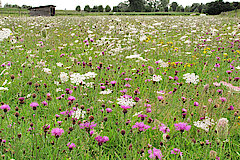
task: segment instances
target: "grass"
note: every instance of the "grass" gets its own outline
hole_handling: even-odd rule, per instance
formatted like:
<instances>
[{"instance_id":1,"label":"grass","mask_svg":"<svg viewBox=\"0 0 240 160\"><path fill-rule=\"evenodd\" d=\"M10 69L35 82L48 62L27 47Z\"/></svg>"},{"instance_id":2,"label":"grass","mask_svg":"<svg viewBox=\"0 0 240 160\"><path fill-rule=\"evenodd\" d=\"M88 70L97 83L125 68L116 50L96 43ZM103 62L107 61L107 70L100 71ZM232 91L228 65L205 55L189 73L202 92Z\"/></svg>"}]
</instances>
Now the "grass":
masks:
<instances>
[{"instance_id":1,"label":"grass","mask_svg":"<svg viewBox=\"0 0 240 160\"><path fill-rule=\"evenodd\" d=\"M150 153L154 148L159 149L154 155L162 155L162 159L211 159L238 160L240 147L239 82L240 55L239 44L239 19L216 16L201 17L197 16L108 16L89 16L21 17L11 16L7 18L1 16L0 28L9 28L13 33L4 33L9 36L0 41L0 127L0 154L2 159L96 159L100 160L113 159L151 159ZM53 132L56 127L65 130L56 137ZM176 125L183 122L187 127L179 131ZM95 140L99 136L108 136L103 141ZM171 154L174 148L181 150L175 154ZM32 107L34 102L38 103L36 110ZM77 146L72 148L67 143L73 143ZM90 122L94 126L87 127ZM208 121L208 125L202 123ZM140 123L139 128L135 126ZM112 86L113 81L117 82Z\"/></svg>"}]
</instances>

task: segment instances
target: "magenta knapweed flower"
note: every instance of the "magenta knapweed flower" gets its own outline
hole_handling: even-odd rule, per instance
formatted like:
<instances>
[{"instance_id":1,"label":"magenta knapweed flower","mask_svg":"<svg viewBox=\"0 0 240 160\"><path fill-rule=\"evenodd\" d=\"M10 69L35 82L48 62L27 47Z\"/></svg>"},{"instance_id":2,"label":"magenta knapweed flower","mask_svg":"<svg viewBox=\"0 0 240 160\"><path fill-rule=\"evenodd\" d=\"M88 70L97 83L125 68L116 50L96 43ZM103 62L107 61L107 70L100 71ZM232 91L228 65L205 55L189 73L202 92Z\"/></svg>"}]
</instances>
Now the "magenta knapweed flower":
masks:
<instances>
[{"instance_id":1,"label":"magenta knapweed flower","mask_svg":"<svg viewBox=\"0 0 240 160\"><path fill-rule=\"evenodd\" d=\"M159 125L159 131L162 131L163 133L170 132L170 129L167 127L162 123L160 127Z\"/></svg>"},{"instance_id":2,"label":"magenta knapweed flower","mask_svg":"<svg viewBox=\"0 0 240 160\"><path fill-rule=\"evenodd\" d=\"M112 111L112 109L110 108L106 108L107 113L113 112Z\"/></svg>"},{"instance_id":3,"label":"magenta knapweed flower","mask_svg":"<svg viewBox=\"0 0 240 160\"><path fill-rule=\"evenodd\" d=\"M219 99L223 102L227 101L228 100L224 97L220 97Z\"/></svg>"},{"instance_id":4,"label":"magenta knapweed flower","mask_svg":"<svg viewBox=\"0 0 240 160\"><path fill-rule=\"evenodd\" d=\"M42 101L44 102L40 102L45 106L48 106L48 103L46 101Z\"/></svg>"},{"instance_id":5,"label":"magenta knapweed flower","mask_svg":"<svg viewBox=\"0 0 240 160\"><path fill-rule=\"evenodd\" d=\"M152 108L146 108L146 112L148 113L152 112L151 109Z\"/></svg>"},{"instance_id":6,"label":"magenta knapweed flower","mask_svg":"<svg viewBox=\"0 0 240 160\"><path fill-rule=\"evenodd\" d=\"M116 83L116 81L111 81L110 84L115 85Z\"/></svg>"},{"instance_id":7,"label":"magenta knapweed flower","mask_svg":"<svg viewBox=\"0 0 240 160\"><path fill-rule=\"evenodd\" d=\"M199 106L199 103L198 102L194 102L194 106Z\"/></svg>"},{"instance_id":8,"label":"magenta knapweed flower","mask_svg":"<svg viewBox=\"0 0 240 160\"><path fill-rule=\"evenodd\" d=\"M107 136L105 136L101 137L103 136L98 136L95 138L98 142L99 147L100 146L104 143L110 140L109 139Z\"/></svg>"},{"instance_id":9,"label":"magenta knapweed flower","mask_svg":"<svg viewBox=\"0 0 240 160\"><path fill-rule=\"evenodd\" d=\"M92 123L88 122L84 122L86 123L82 123L78 126L80 126L80 129L82 129L86 128L88 130L92 129L97 126L97 123L91 122Z\"/></svg>"},{"instance_id":10,"label":"magenta knapweed flower","mask_svg":"<svg viewBox=\"0 0 240 160\"><path fill-rule=\"evenodd\" d=\"M32 102L30 105L31 108L32 106L33 110L37 110L35 109L40 105L36 102Z\"/></svg>"},{"instance_id":11,"label":"magenta knapweed flower","mask_svg":"<svg viewBox=\"0 0 240 160\"><path fill-rule=\"evenodd\" d=\"M128 109L132 107L128 106L121 105L121 108L126 109Z\"/></svg>"},{"instance_id":12,"label":"magenta knapweed flower","mask_svg":"<svg viewBox=\"0 0 240 160\"><path fill-rule=\"evenodd\" d=\"M19 101L24 101L25 98L23 97L19 97Z\"/></svg>"},{"instance_id":13,"label":"magenta knapweed flower","mask_svg":"<svg viewBox=\"0 0 240 160\"><path fill-rule=\"evenodd\" d=\"M178 155L182 156L182 152L180 152L180 149L174 148L175 149L171 150L171 154L175 154L173 155L180 154Z\"/></svg>"},{"instance_id":14,"label":"magenta knapweed flower","mask_svg":"<svg viewBox=\"0 0 240 160\"><path fill-rule=\"evenodd\" d=\"M135 125L132 126L132 128L139 128L137 129L141 132L146 130L150 128L150 126L144 124L144 122L136 122Z\"/></svg>"},{"instance_id":15,"label":"magenta knapweed flower","mask_svg":"<svg viewBox=\"0 0 240 160\"><path fill-rule=\"evenodd\" d=\"M51 132L53 137L54 135L57 139L58 138L64 133L64 130L60 128L53 128Z\"/></svg>"},{"instance_id":16,"label":"magenta knapweed flower","mask_svg":"<svg viewBox=\"0 0 240 160\"><path fill-rule=\"evenodd\" d=\"M157 97L159 101L163 100L164 98L161 96L159 96Z\"/></svg>"},{"instance_id":17,"label":"magenta knapweed flower","mask_svg":"<svg viewBox=\"0 0 240 160\"><path fill-rule=\"evenodd\" d=\"M70 148L68 149L71 150L77 146L73 143L70 143L70 142L66 145Z\"/></svg>"},{"instance_id":18,"label":"magenta knapweed flower","mask_svg":"<svg viewBox=\"0 0 240 160\"><path fill-rule=\"evenodd\" d=\"M73 101L77 99L73 96L70 96L69 95L68 100Z\"/></svg>"},{"instance_id":19,"label":"magenta knapweed flower","mask_svg":"<svg viewBox=\"0 0 240 160\"><path fill-rule=\"evenodd\" d=\"M1 109L5 112L8 112L10 110L10 106L5 104L6 105L2 105L0 108Z\"/></svg>"},{"instance_id":20,"label":"magenta knapweed flower","mask_svg":"<svg viewBox=\"0 0 240 160\"><path fill-rule=\"evenodd\" d=\"M177 128L175 129L178 130L182 132L184 132L184 130L189 131L191 129L191 125L189 125L186 123L181 122L177 124L175 124L173 125Z\"/></svg>"},{"instance_id":21,"label":"magenta knapweed flower","mask_svg":"<svg viewBox=\"0 0 240 160\"><path fill-rule=\"evenodd\" d=\"M149 158L153 159L157 159L161 160L163 156L161 150L159 149L153 148L153 150L149 149L151 150L148 150L149 155L150 153Z\"/></svg>"}]
</instances>

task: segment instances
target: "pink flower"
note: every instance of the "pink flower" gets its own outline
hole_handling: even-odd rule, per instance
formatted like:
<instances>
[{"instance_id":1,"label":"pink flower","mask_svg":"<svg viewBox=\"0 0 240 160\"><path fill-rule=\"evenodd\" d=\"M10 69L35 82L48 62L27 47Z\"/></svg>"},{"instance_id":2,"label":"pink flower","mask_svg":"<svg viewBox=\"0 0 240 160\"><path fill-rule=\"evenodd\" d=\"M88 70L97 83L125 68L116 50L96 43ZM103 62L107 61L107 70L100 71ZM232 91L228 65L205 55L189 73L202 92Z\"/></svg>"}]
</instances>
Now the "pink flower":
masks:
<instances>
[{"instance_id":1,"label":"pink flower","mask_svg":"<svg viewBox=\"0 0 240 160\"><path fill-rule=\"evenodd\" d=\"M167 127L162 123L160 127L159 125L159 131L162 131L163 133L170 132L170 129Z\"/></svg>"},{"instance_id":2,"label":"pink flower","mask_svg":"<svg viewBox=\"0 0 240 160\"><path fill-rule=\"evenodd\" d=\"M228 100L224 97L220 97L219 99L223 102L227 101Z\"/></svg>"},{"instance_id":3,"label":"pink flower","mask_svg":"<svg viewBox=\"0 0 240 160\"><path fill-rule=\"evenodd\" d=\"M68 149L71 150L77 146L73 143L70 143L70 142L66 145L70 148Z\"/></svg>"},{"instance_id":4,"label":"pink flower","mask_svg":"<svg viewBox=\"0 0 240 160\"><path fill-rule=\"evenodd\" d=\"M45 101L44 101L41 103L45 106L48 106L48 103Z\"/></svg>"},{"instance_id":5,"label":"pink flower","mask_svg":"<svg viewBox=\"0 0 240 160\"><path fill-rule=\"evenodd\" d=\"M163 100L163 97L161 96L159 96L157 97L159 101Z\"/></svg>"},{"instance_id":6,"label":"pink flower","mask_svg":"<svg viewBox=\"0 0 240 160\"><path fill-rule=\"evenodd\" d=\"M132 108L130 106L126 106L122 105L121 108L126 109Z\"/></svg>"},{"instance_id":7,"label":"pink flower","mask_svg":"<svg viewBox=\"0 0 240 160\"><path fill-rule=\"evenodd\" d=\"M0 108L1 109L5 112L8 112L10 109L9 105L2 105Z\"/></svg>"},{"instance_id":8,"label":"pink flower","mask_svg":"<svg viewBox=\"0 0 240 160\"><path fill-rule=\"evenodd\" d=\"M144 124L144 122L136 122L135 125L132 126L132 128L139 128L137 129L141 132L142 131L144 131L150 128L150 126Z\"/></svg>"},{"instance_id":9,"label":"pink flower","mask_svg":"<svg viewBox=\"0 0 240 160\"><path fill-rule=\"evenodd\" d=\"M191 129L191 125L189 125L186 123L181 122L177 124L175 124L173 125L177 128L175 129L178 130L182 132L184 132L184 130L189 131Z\"/></svg>"},{"instance_id":10,"label":"pink flower","mask_svg":"<svg viewBox=\"0 0 240 160\"><path fill-rule=\"evenodd\" d=\"M77 99L73 96L70 96L69 95L68 100L73 101Z\"/></svg>"},{"instance_id":11,"label":"pink flower","mask_svg":"<svg viewBox=\"0 0 240 160\"><path fill-rule=\"evenodd\" d=\"M149 158L153 159L157 159L161 160L163 156L160 149L153 148L153 150L148 150L149 155L150 153Z\"/></svg>"},{"instance_id":12,"label":"pink flower","mask_svg":"<svg viewBox=\"0 0 240 160\"><path fill-rule=\"evenodd\" d=\"M199 103L198 102L194 102L194 106L199 106Z\"/></svg>"},{"instance_id":13,"label":"pink flower","mask_svg":"<svg viewBox=\"0 0 240 160\"><path fill-rule=\"evenodd\" d=\"M104 143L110 140L109 139L107 136L105 136L101 137L103 136L98 136L95 138L98 142L99 147L100 146Z\"/></svg>"},{"instance_id":14,"label":"pink flower","mask_svg":"<svg viewBox=\"0 0 240 160\"><path fill-rule=\"evenodd\" d=\"M112 111L112 109L110 108L106 108L107 113L113 112Z\"/></svg>"},{"instance_id":15,"label":"pink flower","mask_svg":"<svg viewBox=\"0 0 240 160\"><path fill-rule=\"evenodd\" d=\"M35 109L40 105L36 102L32 102L30 105L31 108L32 106L33 110L37 110Z\"/></svg>"},{"instance_id":16,"label":"pink flower","mask_svg":"<svg viewBox=\"0 0 240 160\"><path fill-rule=\"evenodd\" d=\"M182 156L182 152L180 152L180 149L174 148L175 149L171 150L171 154L175 154L173 155L180 154L178 155Z\"/></svg>"},{"instance_id":17,"label":"pink flower","mask_svg":"<svg viewBox=\"0 0 240 160\"><path fill-rule=\"evenodd\" d=\"M58 138L64 133L64 130L59 128L53 128L51 132L53 137L54 135L57 139Z\"/></svg>"},{"instance_id":18,"label":"pink flower","mask_svg":"<svg viewBox=\"0 0 240 160\"><path fill-rule=\"evenodd\" d=\"M84 122L86 123L81 123L80 125L80 129L84 129L84 128L88 129L92 129L97 126L97 123L91 122L92 123L88 122Z\"/></svg>"}]
</instances>

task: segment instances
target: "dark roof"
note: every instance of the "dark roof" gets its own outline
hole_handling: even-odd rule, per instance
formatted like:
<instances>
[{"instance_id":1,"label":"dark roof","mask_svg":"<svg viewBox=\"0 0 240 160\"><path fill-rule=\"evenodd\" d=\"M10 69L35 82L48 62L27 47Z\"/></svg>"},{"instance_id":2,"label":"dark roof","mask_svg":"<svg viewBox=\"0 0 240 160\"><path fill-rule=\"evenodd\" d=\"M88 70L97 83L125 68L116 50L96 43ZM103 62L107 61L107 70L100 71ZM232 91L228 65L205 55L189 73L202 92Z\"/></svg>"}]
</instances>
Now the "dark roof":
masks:
<instances>
[{"instance_id":1,"label":"dark roof","mask_svg":"<svg viewBox=\"0 0 240 160\"><path fill-rule=\"evenodd\" d=\"M47 5L45 6L33 7L32 7L27 10L34 9L42 8L51 7L57 7L53 5Z\"/></svg>"}]
</instances>

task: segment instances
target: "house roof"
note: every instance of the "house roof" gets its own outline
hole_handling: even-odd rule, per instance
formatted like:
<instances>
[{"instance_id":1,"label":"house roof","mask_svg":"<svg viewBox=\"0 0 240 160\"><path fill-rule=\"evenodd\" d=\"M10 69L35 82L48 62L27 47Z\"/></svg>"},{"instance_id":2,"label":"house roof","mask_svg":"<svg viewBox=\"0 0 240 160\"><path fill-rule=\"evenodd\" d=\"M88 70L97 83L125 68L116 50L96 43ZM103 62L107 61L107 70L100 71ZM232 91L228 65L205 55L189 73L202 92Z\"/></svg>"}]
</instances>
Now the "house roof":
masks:
<instances>
[{"instance_id":1,"label":"house roof","mask_svg":"<svg viewBox=\"0 0 240 160\"><path fill-rule=\"evenodd\" d=\"M32 7L27 10L36 9L49 7L57 7L53 5L47 5L45 6L33 7Z\"/></svg>"}]
</instances>

